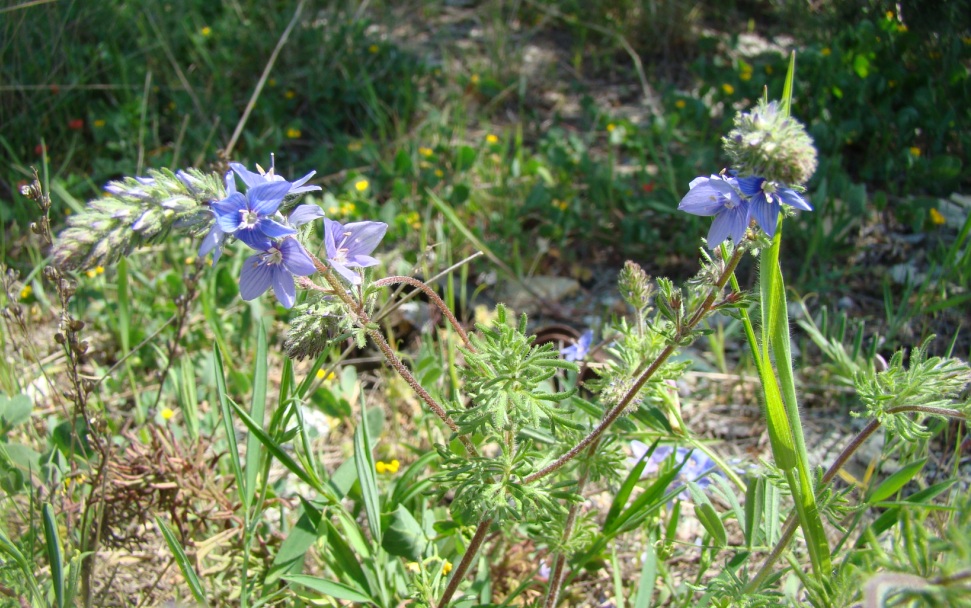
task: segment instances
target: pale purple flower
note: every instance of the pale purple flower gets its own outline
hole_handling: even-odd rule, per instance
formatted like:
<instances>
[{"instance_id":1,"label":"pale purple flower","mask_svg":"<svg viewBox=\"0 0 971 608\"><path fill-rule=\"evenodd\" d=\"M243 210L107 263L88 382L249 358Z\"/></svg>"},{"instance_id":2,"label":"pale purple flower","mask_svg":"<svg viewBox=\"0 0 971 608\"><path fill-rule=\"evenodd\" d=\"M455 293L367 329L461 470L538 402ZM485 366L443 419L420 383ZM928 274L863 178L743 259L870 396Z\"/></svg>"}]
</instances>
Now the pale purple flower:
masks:
<instances>
[{"instance_id":1,"label":"pale purple flower","mask_svg":"<svg viewBox=\"0 0 971 608\"><path fill-rule=\"evenodd\" d=\"M583 333L575 344L562 348L559 352L562 357L567 361L575 362L584 359L587 355L593 339L593 330L588 330Z\"/></svg>"},{"instance_id":2,"label":"pale purple flower","mask_svg":"<svg viewBox=\"0 0 971 608\"><path fill-rule=\"evenodd\" d=\"M380 242L387 230L388 225L382 222L367 221L355 222L343 225L336 221L324 217L324 242L328 260L334 269L346 279L355 285L361 283L361 277L350 269L368 267L376 265L380 262L370 255Z\"/></svg>"},{"instance_id":3,"label":"pale purple flower","mask_svg":"<svg viewBox=\"0 0 971 608\"><path fill-rule=\"evenodd\" d=\"M737 245L744 236L750 220L748 202L739 195L737 180L733 177L724 177L717 174L709 177L698 177L690 182L690 189L680 203L678 209L698 216L715 216L707 237L709 247L714 248L730 236Z\"/></svg>"},{"instance_id":4,"label":"pale purple flower","mask_svg":"<svg viewBox=\"0 0 971 608\"><path fill-rule=\"evenodd\" d=\"M682 482L679 487L685 482L690 481L696 483L703 488L707 488L710 483L708 473L716 469L716 465L710 458L700 451L681 447L674 449L670 446L659 445L647 460L640 479L651 477L659 472L663 463L675 452L675 465L685 462L676 478ZM631 445L632 457L628 459L628 464L632 467L642 460L648 452L649 446L639 440L632 440ZM689 499L690 495L686 488L679 493L678 497L683 500Z\"/></svg>"},{"instance_id":5,"label":"pale purple flower","mask_svg":"<svg viewBox=\"0 0 971 608\"><path fill-rule=\"evenodd\" d=\"M743 195L749 198L749 214L753 217L768 237L773 237L778 223L778 216L782 203L806 211L812 211L812 207L793 189L757 176L738 178L738 186Z\"/></svg>"},{"instance_id":6,"label":"pale purple flower","mask_svg":"<svg viewBox=\"0 0 971 608\"><path fill-rule=\"evenodd\" d=\"M283 181L273 181L260 184L248 189L245 196L237 192L230 193L226 199L212 203L211 207L216 217L216 226L224 233L231 234L252 248L263 252L271 246L271 240L294 234L296 230L272 219L290 188L290 183Z\"/></svg>"},{"instance_id":7,"label":"pale purple flower","mask_svg":"<svg viewBox=\"0 0 971 608\"><path fill-rule=\"evenodd\" d=\"M308 276L316 272L313 261L300 243L295 238L285 238L263 251L248 258L244 263L240 278L240 296L247 301L258 297L271 287L277 298L285 308L291 308L295 301L296 292L293 276Z\"/></svg>"}]
</instances>

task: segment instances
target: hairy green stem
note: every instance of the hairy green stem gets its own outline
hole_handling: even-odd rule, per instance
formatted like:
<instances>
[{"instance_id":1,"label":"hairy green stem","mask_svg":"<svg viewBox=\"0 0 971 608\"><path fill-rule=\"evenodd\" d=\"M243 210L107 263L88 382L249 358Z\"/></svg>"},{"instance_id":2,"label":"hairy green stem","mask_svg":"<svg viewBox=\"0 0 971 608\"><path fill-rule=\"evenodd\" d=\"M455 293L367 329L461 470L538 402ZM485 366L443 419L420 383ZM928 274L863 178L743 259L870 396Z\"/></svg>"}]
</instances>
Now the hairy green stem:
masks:
<instances>
[{"instance_id":1,"label":"hairy green stem","mask_svg":"<svg viewBox=\"0 0 971 608\"><path fill-rule=\"evenodd\" d=\"M674 338L639 376L620 401L606 413L601 421L585 438L555 461L542 469L524 478L524 483L531 483L556 471L571 460L600 437L626 410L640 390L678 348L682 339L710 312L716 299L734 272L744 253L743 248L737 248L728 262L708 295L688 321L680 327Z\"/></svg>"},{"instance_id":2,"label":"hairy green stem","mask_svg":"<svg viewBox=\"0 0 971 608\"><path fill-rule=\"evenodd\" d=\"M772 567L781 556L791 540L797 527L796 514L792 511L785 522L783 531L777 544L766 558L756 575L746 585L742 593L750 594L756 591L768 575ZM858 433L842 451L823 476L817 492L824 490L849 459L860 447L881 425L880 419L873 419ZM913 412L917 412L958 419L967 419L964 414L951 409L926 406L900 406L886 410L886 414L897 414Z\"/></svg>"},{"instance_id":3,"label":"hairy green stem","mask_svg":"<svg viewBox=\"0 0 971 608\"><path fill-rule=\"evenodd\" d=\"M428 296L430 301L440 310L460 337L468 350L475 351L464 329L458 321L454 314L437 293L427 284L415 278L406 276L389 276L373 282L373 286L382 287L394 284L403 283L416 287Z\"/></svg>"},{"instance_id":4,"label":"hairy green stem","mask_svg":"<svg viewBox=\"0 0 971 608\"><path fill-rule=\"evenodd\" d=\"M438 604L438 608L446 608L471 565L473 560L477 554L494 519L489 518L480 522L460 562L455 568L443 594L441 599Z\"/></svg>"}]
</instances>

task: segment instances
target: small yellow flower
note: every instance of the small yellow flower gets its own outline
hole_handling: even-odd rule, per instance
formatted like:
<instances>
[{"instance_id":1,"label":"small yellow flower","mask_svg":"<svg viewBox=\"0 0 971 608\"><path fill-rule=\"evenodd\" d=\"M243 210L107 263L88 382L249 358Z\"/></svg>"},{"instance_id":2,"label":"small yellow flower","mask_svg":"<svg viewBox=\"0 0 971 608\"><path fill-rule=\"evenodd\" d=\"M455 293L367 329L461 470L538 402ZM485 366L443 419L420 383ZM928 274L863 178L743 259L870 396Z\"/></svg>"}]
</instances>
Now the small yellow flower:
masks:
<instances>
[{"instance_id":1,"label":"small yellow flower","mask_svg":"<svg viewBox=\"0 0 971 608\"><path fill-rule=\"evenodd\" d=\"M277 83L276 79L274 78L269 78L267 82L268 86L273 87L275 87Z\"/></svg>"},{"instance_id":2,"label":"small yellow flower","mask_svg":"<svg viewBox=\"0 0 971 608\"><path fill-rule=\"evenodd\" d=\"M565 211L568 207L568 202L557 199L554 199L551 203L553 207L558 209L561 211Z\"/></svg>"},{"instance_id":3,"label":"small yellow flower","mask_svg":"<svg viewBox=\"0 0 971 608\"><path fill-rule=\"evenodd\" d=\"M421 227L421 218L418 213L413 211L408 214L405 218L406 223L414 230L419 230Z\"/></svg>"},{"instance_id":4,"label":"small yellow flower","mask_svg":"<svg viewBox=\"0 0 971 608\"><path fill-rule=\"evenodd\" d=\"M445 560L442 567L442 573L446 575L451 571L453 567L451 562L447 560Z\"/></svg>"},{"instance_id":5,"label":"small yellow flower","mask_svg":"<svg viewBox=\"0 0 971 608\"><path fill-rule=\"evenodd\" d=\"M436 177L441 178L444 176L444 172L440 169L435 169L434 174Z\"/></svg>"},{"instance_id":6,"label":"small yellow flower","mask_svg":"<svg viewBox=\"0 0 971 608\"><path fill-rule=\"evenodd\" d=\"M935 208L931 208L929 213L930 217L932 223L936 225L943 225L946 221L943 215Z\"/></svg>"},{"instance_id":7,"label":"small yellow flower","mask_svg":"<svg viewBox=\"0 0 971 608\"><path fill-rule=\"evenodd\" d=\"M25 285L20 292L20 299L25 300L30 297L33 291L32 285Z\"/></svg>"},{"instance_id":8,"label":"small yellow flower","mask_svg":"<svg viewBox=\"0 0 971 608\"><path fill-rule=\"evenodd\" d=\"M427 147L419 147L418 151L421 156L427 157L431 157L434 153L432 149Z\"/></svg>"},{"instance_id":9,"label":"small yellow flower","mask_svg":"<svg viewBox=\"0 0 971 608\"><path fill-rule=\"evenodd\" d=\"M89 278L93 278L104 273L104 268L101 266L96 266L98 267L86 271L86 276Z\"/></svg>"},{"instance_id":10,"label":"small yellow flower","mask_svg":"<svg viewBox=\"0 0 971 608\"><path fill-rule=\"evenodd\" d=\"M103 128L107 122L103 119L97 119L93 121L93 126L96 128Z\"/></svg>"},{"instance_id":11,"label":"small yellow flower","mask_svg":"<svg viewBox=\"0 0 971 608\"><path fill-rule=\"evenodd\" d=\"M332 215L337 215L341 209L337 206L333 205L328 208L327 212Z\"/></svg>"},{"instance_id":12,"label":"small yellow flower","mask_svg":"<svg viewBox=\"0 0 971 608\"><path fill-rule=\"evenodd\" d=\"M354 188L359 192L364 192L369 188L369 184L368 180L362 178L358 180L354 183Z\"/></svg>"},{"instance_id":13,"label":"small yellow flower","mask_svg":"<svg viewBox=\"0 0 971 608\"><path fill-rule=\"evenodd\" d=\"M207 37L211 35L212 31L211 27L207 26L204 26L200 31L201 35L205 37Z\"/></svg>"},{"instance_id":14,"label":"small yellow flower","mask_svg":"<svg viewBox=\"0 0 971 608\"><path fill-rule=\"evenodd\" d=\"M285 99L290 100L294 99L296 96L296 92L292 90L287 90L284 95Z\"/></svg>"},{"instance_id":15,"label":"small yellow flower","mask_svg":"<svg viewBox=\"0 0 971 608\"><path fill-rule=\"evenodd\" d=\"M739 73L739 78L743 81L749 81L752 77L752 73L751 68L743 70Z\"/></svg>"},{"instance_id":16,"label":"small yellow flower","mask_svg":"<svg viewBox=\"0 0 971 608\"><path fill-rule=\"evenodd\" d=\"M831 54L831 50L829 47L825 47L821 50L821 54L824 56L828 56Z\"/></svg>"},{"instance_id":17,"label":"small yellow flower","mask_svg":"<svg viewBox=\"0 0 971 608\"><path fill-rule=\"evenodd\" d=\"M894 12L889 10L885 12L885 15L887 20L893 20L894 18Z\"/></svg>"},{"instance_id":18,"label":"small yellow flower","mask_svg":"<svg viewBox=\"0 0 971 608\"><path fill-rule=\"evenodd\" d=\"M373 44L368 47L369 52L373 54L374 54L378 53L379 49L378 45L374 44Z\"/></svg>"},{"instance_id":19,"label":"small yellow flower","mask_svg":"<svg viewBox=\"0 0 971 608\"><path fill-rule=\"evenodd\" d=\"M358 141L352 141L347 144L347 150L351 152L359 152L362 148L362 143Z\"/></svg>"},{"instance_id":20,"label":"small yellow flower","mask_svg":"<svg viewBox=\"0 0 971 608\"><path fill-rule=\"evenodd\" d=\"M428 169L432 167L432 164L424 160L420 160L419 163L419 168L422 169Z\"/></svg>"},{"instance_id":21,"label":"small yellow flower","mask_svg":"<svg viewBox=\"0 0 971 608\"><path fill-rule=\"evenodd\" d=\"M376 471L380 474L388 473L393 474L398 472L400 466L400 462L396 459L394 459L389 462L379 461L375 464Z\"/></svg>"},{"instance_id":22,"label":"small yellow flower","mask_svg":"<svg viewBox=\"0 0 971 608\"><path fill-rule=\"evenodd\" d=\"M912 156L916 157L920 157L921 156L921 152L920 148L916 146L913 146L909 148L909 152Z\"/></svg>"},{"instance_id":23,"label":"small yellow flower","mask_svg":"<svg viewBox=\"0 0 971 608\"><path fill-rule=\"evenodd\" d=\"M174 411L168 407L163 407L160 412L160 414L163 420L167 421L172 419L174 415Z\"/></svg>"},{"instance_id":24,"label":"small yellow flower","mask_svg":"<svg viewBox=\"0 0 971 608\"><path fill-rule=\"evenodd\" d=\"M495 144L499 142L499 138L496 135L492 134L487 134L485 139L488 144Z\"/></svg>"},{"instance_id":25,"label":"small yellow flower","mask_svg":"<svg viewBox=\"0 0 971 608\"><path fill-rule=\"evenodd\" d=\"M341 215L348 216L354 214L356 210L355 204L351 202L345 202L341 204L339 211Z\"/></svg>"},{"instance_id":26,"label":"small yellow flower","mask_svg":"<svg viewBox=\"0 0 971 608\"><path fill-rule=\"evenodd\" d=\"M410 572L416 574L420 572L420 565L416 562L408 562L406 565L406 569Z\"/></svg>"},{"instance_id":27,"label":"small yellow flower","mask_svg":"<svg viewBox=\"0 0 971 608\"><path fill-rule=\"evenodd\" d=\"M613 133L616 128L618 126L611 122L612 123L607 123L607 133Z\"/></svg>"},{"instance_id":28,"label":"small yellow flower","mask_svg":"<svg viewBox=\"0 0 971 608\"><path fill-rule=\"evenodd\" d=\"M679 109L684 109L686 106L686 101L682 99L679 99L675 101L675 107Z\"/></svg>"},{"instance_id":29,"label":"small yellow flower","mask_svg":"<svg viewBox=\"0 0 971 608\"><path fill-rule=\"evenodd\" d=\"M471 84L476 85L479 83L480 79L478 75L479 74L472 74L470 78L470 80Z\"/></svg>"},{"instance_id":30,"label":"small yellow flower","mask_svg":"<svg viewBox=\"0 0 971 608\"><path fill-rule=\"evenodd\" d=\"M190 256L185 258L184 262L187 266L191 265L195 263L196 258L192 256Z\"/></svg>"},{"instance_id":31,"label":"small yellow flower","mask_svg":"<svg viewBox=\"0 0 971 608\"><path fill-rule=\"evenodd\" d=\"M906 33L908 30L907 26L903 24L898 24L896 27L897 32L902 33Z\"/></svg>"},{"instance_id":32,"label":"small yellow flower","mask_svg":"<svg viewBox=\"0 0 971 608\"><path fill-rule=\"evenodd\" d=\"M773 67L770 65L766 65L764 68L766 74L769 75L773 74Z\"/></svg>"},{"instance_id":33,"label":"small yellow flower","mask_svg":"<svg viewBox=\"0 0 971 608\"><path fill-rule=\"evenodd\" d=\"M301 137L302 133L300 129L294 128L288 128L286 132L287 138L292 139L296 139Z\"/></svg>"},{"instance_id":34,"label":"small yellow flower","mask_svg":"<svg viewBox=\"0 0 971 608\"><path fill-rule=\"evenodd\" d=\"M733 94L735 90L733 86L732 85L728 83L724 83L721 88L726 95L731 95Z\"/></svg>"},{"instance_id":35,"label":"small yellow flower","mask_svg":"<svg viewBox=\"0 0 971 608\"><path fill-rule=\"evenodd\" d=\"M327 372L323 369L318 369L315 375L316 379L322 381L326 384L330 384L336 379L336 375L333 371Z\"/></svg>"}]
</instances>

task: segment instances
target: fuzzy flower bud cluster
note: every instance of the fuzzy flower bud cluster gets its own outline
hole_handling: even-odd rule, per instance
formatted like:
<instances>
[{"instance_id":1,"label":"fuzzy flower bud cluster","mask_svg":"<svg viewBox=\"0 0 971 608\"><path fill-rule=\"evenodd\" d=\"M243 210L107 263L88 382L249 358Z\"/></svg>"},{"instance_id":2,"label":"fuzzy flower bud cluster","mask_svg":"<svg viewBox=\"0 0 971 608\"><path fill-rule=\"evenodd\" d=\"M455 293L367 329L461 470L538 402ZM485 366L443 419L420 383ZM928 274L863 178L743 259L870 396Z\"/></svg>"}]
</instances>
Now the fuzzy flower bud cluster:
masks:
<instances>
[{"instance_id":1,"label":"fuzzy flower bud cluster","mask_svg":"<svg viewBox=\"0 0 971 608\"><path fill-rule=\"evenodd\" d=\"M812 140L801 123L781 112L777 102L760 101L755 109L747 113L739 113L735 118L734 127L723 140L724 149L731 159L733 168L741 175L758 175L769 181L784 184L789 187L804 185L812 176L817 166L817 154Z\"/></svg>"},{"instance_id":2,"label":"fuzzy flower bud cluster","mask_svg":"<svg viewBox=\"0 0 971 608\"><path fill-rule=\"evenodd\" d=\"M219 179L192 169L176 173L166 170L158 171L150 170L147 177L129 177L109 183L105 188L106 196L90 202L85 212L68 218L67 227L59 236L53 251L54 263L60 267L71 270L107 266L130 254L135 249L163 238L173 227L205 230L210 215L203 203L224 196L223 187Z\"/></svg>"}]
</instances>

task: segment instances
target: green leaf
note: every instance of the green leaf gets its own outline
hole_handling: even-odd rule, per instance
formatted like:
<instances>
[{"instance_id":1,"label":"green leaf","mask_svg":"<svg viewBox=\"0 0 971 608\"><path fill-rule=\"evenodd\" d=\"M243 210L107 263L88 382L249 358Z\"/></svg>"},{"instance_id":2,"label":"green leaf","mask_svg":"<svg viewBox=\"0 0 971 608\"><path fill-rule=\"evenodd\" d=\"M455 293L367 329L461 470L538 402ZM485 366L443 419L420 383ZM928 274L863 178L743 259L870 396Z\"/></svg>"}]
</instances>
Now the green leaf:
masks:
<instances>
[{"instance_id":1,"label":"green leaf","mask_svg":"<svg viewBox=\"0 0 971 608\"><path fill-rule=\"evenodd\" d=\"M955 479L951 479L939 483L917 492L905 499L904 502L912 504L925 504L932 500L947 490L958 481ZM889 508L876 519L870 528L874 536L878 536L893 526L898 520L902 506L894 506ZM867 538L865 534L860 536L857 545L859 547L865 544Z\"/></svg>"},{"instance_id":2,"label":"green leaf","mask_svg":"<svg viewBox=\"0 0 971 608\"><path fill-rule=\"evenodd\" d=\"M407 559L414 562L421 562L429 543L422 527L409 510L400 504L397 509L391 514L388 525L385 530L382 542L382 546L389 554Z\"/></svg>"},{"instance_id":3,"label":"green leaf","mask_svg":"<svg viewBox=\"0 0 971 608\"><path fill-rule=\"evenodd\" d=\"M659 438L650 446L645 454L632 468L625 480L616 493L611 505L605 518L604 525L605 528L612 526L614 522L627 502L634 488L640 479L643 470L646 466L647 462L653 454L659 442Z\"/></svg>"},{"instance_id":4,"label":"green leaf","mask_svg":"<svg viewBox=\"0 0 971 608\"><path fill-rule=\"evenodd\" d=\"M225 379L225 374L221 350L218 344L213 343L213 358L216 383L216 389L222 415L224 429L229 446L228 453L236 484L237 494L241 504L247 505L246 495L248 495L242 470L230 406Z\"/></svg>"},{"instance_id":5,"label":"green leaf","mask_svg":"<svg viewBox=\"0 0 971 608\"><path fill-rule=\"evenodd\" d=\"M356 469L361 488L369 529L373 538L377 544L381 544L380 498L378 492L377 486L375 464L371 450L371 442L369 438L368 417L365 413L355 431L354 440L354 452Z\"/></svg>"},{"instance_id":6,"label":"green leaf","mask_svg":"<svg viewBox=\"0 0 971 608\"><path fill-rule=\"evenodd\" d=\"M359 603L375 604L374 600L370 597L346 585L337 582L302 574L296 574L283 577L288 582L306 587L329 597Z\"/></svg>"},{"instance_id":7,"label":"green leaf","mask_svg":"<svg viewBox=\"0 0 971 608\"><path fill-rule=\"evenodd\" d=\"M316 541L320 534L322 512L301 497L303 512L279 548L263 584L265 590L269 590L285 574L290 574L301 568L306 553Z\"/></svg>"},{"instance_id":8,"label":"green leaf","mask_svg":"<svg viewBox=\"0 0 971 608\"><path fill-rule=\"evenodd\" d=\"M64 585L64 573L63 558L57 525L52 507L49 503L45 503L42 508L43 526L48 561L51 569L51 575L55 598L57 608L63 608L65 604Z\"/></svg>"},{"instance_id":9,"label":"green leaf","mask_svg":"<svg viewBox=\"0 0 971 608\"><path fill-rule=\"evenodd\" d=\"M652 534L649 533L645 549L643 563L637 588L637 593L634 599L634 608L648 608L650 607L657 576L657 557L655 549L655 544L658 539L656 533Z\"/></svg>"},{"instance_id":10,"label":"green leaf","mask_svg":"<svg viewBox=\"0 0 971 608\"><path fill-rule=\"evenodd\" d=\"M19 394L12 397L8 397L4 394L0 394L0 419L2 419L3 426L8 429L28 421L30 417L33 407L31 400L26 394Z\"/></svg>"},{"instance_id":11,"label":"green leaf","mask_svg":"<svg viewBox=\"0 0 971 608\"><path fill-rule=\"evenodd\" d=\"M313 489L334 501L332 493L327 491L320 481L311 475L299 464L258 425L234 402L230 402L233 409L249 430L271 454L275 458L286 468L296 475L300 480L310 485Z\"/></svg>"},{"instance_id":12,"label":"green leaf","mask_svg":"<svg viewBox=\"0 0 971 608\"><path fill-rule=\"evenodd\" d=\"M176 562L182 573L195 600L204 606L208 606L205 591L189 559L174 533L159 516L155 516L155 521L171 551Z\"/></svg>"},{"instance_id":13,"label":"green leaf","mask_svg":"<svg viewBox=\"0 0 971 608\"><path fill-rule=\"evenodd\" d=\"M689 481L687 484L688 489L695 503L695 515L699 521L712 538L718 547L725 547L727 544L727 534L722 522L709 499L700 486L694 482Z\"/></svg>"},{"instance_id":14,"label":"green leaf","mask_svg":"<svg viewBox=\"0 0 971 608\"><path fill-rule=\"evenodd\" d=\"M356 525L352 520L348 522L341 518L344 531L339 530L334 524L325 518L323 521L327 530L327 548L332 558L328 563L337 573L356 583L359 589L366 594L370 589L370 584L361 564L368 556L363 554L359 554L354 551L346 539L358 536L356 544L363 542L359 529L348 534L349 527Z\"/></svg>"},{"instance_id":15,"label":"green leaf","mask_svg":"<svg viewBox=\"0 0 971 608\"><path fill-rule=\"evenodd\" d=\"M880 502L885 500L896 493L914 477L923 467L927 463L927 458L925 458L906 465L891 475L876 487L867 492L865 499L866 504L872 506Z\"/></svg>"},{"instance_id":16,"label":"green leaf","mask_svg":"<svg viewBox=\"0 0 971 608\"><path fill-rule=\"evenodd\" d=\"M262 428L264 423L267 389L268 360L266 330L261 319L257 332L257 349L254 363L253 382L250 416L253 421ZM246 447L245 464L246 486L247 492L243 505L245 510L249 511L256 490L258 473L263 455L260 442L252 432L247 438Z\"/></svg>"},{"instance_id":17,"label":"green leaf","mask_svg":"<svg viewBox=\"0 0 971 608\"><path fill-rule=\"evenodd\" d=\"M744 520L744 529L746 546L752 548L758 541L758 530L762 522L763 507L765 506L765 483L762 477L751 476L747 480L746 493L744 507L745 511Z\"/></svg>"}]
</instances>

